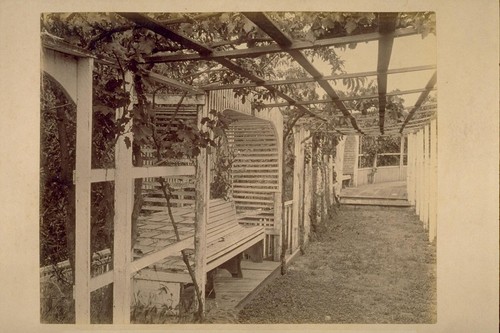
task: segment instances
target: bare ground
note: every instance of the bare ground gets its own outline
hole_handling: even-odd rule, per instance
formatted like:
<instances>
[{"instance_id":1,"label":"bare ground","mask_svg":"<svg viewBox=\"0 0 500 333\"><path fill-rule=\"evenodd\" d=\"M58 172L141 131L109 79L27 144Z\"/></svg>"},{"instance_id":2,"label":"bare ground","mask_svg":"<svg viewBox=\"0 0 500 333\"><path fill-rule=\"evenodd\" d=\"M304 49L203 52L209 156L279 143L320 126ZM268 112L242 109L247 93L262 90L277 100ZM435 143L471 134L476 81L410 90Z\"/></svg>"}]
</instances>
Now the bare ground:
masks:
<instances>
[{"instance_id":1,"label":"bare ground","mask_svg":"<svg viewBox=\"0 0 500 333\"><path fill-rule=\"evenodd\" d=\"M336 217L329 223L320 240L310 243L305 255L299 257L289 268L289 272L273 281L250 303L239 314L239 322L245 323L436 323L436 266L435 245L428 242L422 225L411 209L401 208L376 207L360 208L343 206Z\"/></svg>"}]
</instances>

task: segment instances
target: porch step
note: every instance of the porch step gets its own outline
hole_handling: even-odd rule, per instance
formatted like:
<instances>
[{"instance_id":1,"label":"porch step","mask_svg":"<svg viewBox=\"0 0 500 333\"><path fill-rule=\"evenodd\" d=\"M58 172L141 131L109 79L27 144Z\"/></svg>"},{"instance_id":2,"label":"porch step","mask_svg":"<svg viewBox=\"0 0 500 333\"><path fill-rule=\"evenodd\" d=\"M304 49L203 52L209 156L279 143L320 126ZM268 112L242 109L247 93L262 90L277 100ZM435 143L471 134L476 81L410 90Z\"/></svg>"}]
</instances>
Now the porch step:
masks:
<instances>
[{"instance_id":1,"label":"porch step","mask_svg":"<svg viewBox=\"0 0 500 333\"><path fill-rule=\"evenodd\" d=\"M356 205L379 206L402 207L411 207L410 203L406 199L396 198L369 197L341 196L340 203L344 205Z\"/></svg>"}]
</instances>

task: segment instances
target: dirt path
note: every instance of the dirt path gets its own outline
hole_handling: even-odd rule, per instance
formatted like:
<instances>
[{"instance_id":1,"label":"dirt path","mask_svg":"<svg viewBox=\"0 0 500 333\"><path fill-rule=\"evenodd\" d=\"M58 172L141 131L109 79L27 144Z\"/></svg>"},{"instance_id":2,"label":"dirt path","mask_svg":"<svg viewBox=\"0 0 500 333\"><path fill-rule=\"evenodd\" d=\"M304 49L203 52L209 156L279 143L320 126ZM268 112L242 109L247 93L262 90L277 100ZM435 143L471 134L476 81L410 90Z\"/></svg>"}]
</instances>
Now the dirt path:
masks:
<instances>
[{"instance_id":1,"label":"dirt path","mask_svg":"<svg viewBox=\"0 0 500 333\"><path fill-rule=\"evenodd\" d=\"M436 299L435 246L428 243L421 224L410 209L398 208L356 208L344 206L323 236L322 240L310 244L305 255L298 258L289 268L289 273L276 279L269 285L249 304L238 314L241 323L432 323L436 321Z\"/></svg>"}]
</instances>

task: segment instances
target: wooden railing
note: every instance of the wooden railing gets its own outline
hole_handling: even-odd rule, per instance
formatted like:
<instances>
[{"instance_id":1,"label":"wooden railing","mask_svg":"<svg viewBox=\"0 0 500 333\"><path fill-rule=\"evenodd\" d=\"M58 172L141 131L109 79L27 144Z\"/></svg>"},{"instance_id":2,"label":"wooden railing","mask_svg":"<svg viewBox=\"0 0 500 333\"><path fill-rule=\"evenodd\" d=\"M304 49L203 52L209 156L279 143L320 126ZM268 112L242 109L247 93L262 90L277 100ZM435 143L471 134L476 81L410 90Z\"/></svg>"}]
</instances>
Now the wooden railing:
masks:
<instances>
[{"instance_id":1,"label":"wooden railing","mask_svg":"<svg viewBox=\"0 0 500 333\"><path fill-rule=\"evenodd\" d=\"M382 167L377 167L373 183L377 183L406 180L406 171L407 167L405 166L402 167L398 166L386 166ZM372 172L372 168L365 168L361 169L358 169L357 181L357 185L369 184L369 176Z\"/></svg>"}]
</instances>

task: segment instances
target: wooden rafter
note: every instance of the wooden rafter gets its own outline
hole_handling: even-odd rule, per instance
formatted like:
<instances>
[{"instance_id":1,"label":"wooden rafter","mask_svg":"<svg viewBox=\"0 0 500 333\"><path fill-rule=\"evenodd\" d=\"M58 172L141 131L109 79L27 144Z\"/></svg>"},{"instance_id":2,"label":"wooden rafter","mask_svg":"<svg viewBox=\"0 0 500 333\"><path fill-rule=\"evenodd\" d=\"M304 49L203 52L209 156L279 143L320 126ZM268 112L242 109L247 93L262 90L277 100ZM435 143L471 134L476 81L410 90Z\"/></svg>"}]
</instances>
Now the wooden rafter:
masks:
<instances>
[{"instance_id":1,"label":"wooden rafter","mask_svg":"<svg viewBox=\"0 0 500 333\"><path fill-rule=\"evenodd\" d=\"M425 89L421 94L416 102L414 106L409 113L406 118L400 129L401 134L407 125L411 120L417 111L425 100L429 94L434 88L435 85L437 81L437 72L434 72L434 73L426 85Z\"/></svg>"},{"instance_id":2,"label":"wooden rafter","mask_svg":"<svg viewBox=\"0 0 500 333\"><path fill-rule=\"evenodd\" d=\"M151 18L145 15L137 13L118 13L122 16L133 22L150 30L166 38L176 42L187 48L195 50L201 55L207 56L213 53L213 49L194 40L184 36L163 25ZM249 72L236 63L228 59L222 58L214 60L234 72L258 84L265 82L265 80ZM267 89L281 98L287 101L291 105L295 105L299 110L312 116L317 117L316 115L303 106L297 104L298 101L280 91L273 86L270 86L265 88Z\"/></svg>"},{"instance_id":3,"label":"wooden rafter","mask_svg":"<svg viewBox=\"0 0 500 333\"><path fill-rule=\"evenodd\" d=\"M229 84L225 85L211 84L200 87L204 90L224 90L228 89L251 88L261 86L286 85L290 84L309 83L316 82L316 78L312 77L307 77L303 78L290 79L271 81L266 81L259 84L259 83L252 82L239 84ZM349 78L355 78L379 75L377 71L367 71L365 72L347 73L343 74L323 76L323 80L339 80ZM434 65L424 65L420 66L417 66L393 69L387 70L387 74L396 74L420 71L431 70L437 67Z\"/></svg>"},{"instance_id":4,"label":"wooden rafter","mask_svg":"<svg viewBox=\"0 0 500 333\"><path fill-rule=\"evenodd\" d=\"M385 114L387 99L386 101L387 85L387 71L389 66L392 50L394 39L392 34L396 27L397 13L381 13L379 16L379 31L382 35L378 42L378 56L377 73L378 71L377 80L378 86L379 108L379 123L380 133L384 135L384 128Z\"/></svg>"},{"instance_id":5,"label":"wooden rafter","mask_svg":"<svg viewBox=\"0 0 500 333\"><path fill-rule=\"evenodd\" d=\"M293 59L303 67L316 81L327 94L337 108L341 111L343 115L349 118L352 125L359 133L363 133L356 122L355 118L351 114L328 81L323 78L323 76L312 64L300 50L294 50L288 49L293 43L292 39L279 29L267 15L261 12L257 12L253 13L244 13L244 15L254 23L280 45L283 49L285 51L291 55Z\"/></svg>"},{"instance_id":6,"label":"wooden rafter","mask_svg":"<svg viewBox=\"0 0 500 333\"><path fill-rule=\"evenodd\" d=\"M280 45L273 44L264 46L241 49L220 51L214 50L210 55L203 55L198 53L163 55L152 56L144 58L146 63L161 63L206 60L231 59L256 57L268 54L280 53L285 52ZM298 50L313 49L355 43L375 41L381 38L382 34L378 32L372 33L338 37L323 39L319 39L315 41L293 41L287 48L287 50ZM391 35L395 38L418 34L417 30L413 28L396 29Z\"/></svg>"}]
</instances>

